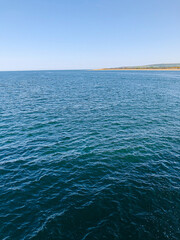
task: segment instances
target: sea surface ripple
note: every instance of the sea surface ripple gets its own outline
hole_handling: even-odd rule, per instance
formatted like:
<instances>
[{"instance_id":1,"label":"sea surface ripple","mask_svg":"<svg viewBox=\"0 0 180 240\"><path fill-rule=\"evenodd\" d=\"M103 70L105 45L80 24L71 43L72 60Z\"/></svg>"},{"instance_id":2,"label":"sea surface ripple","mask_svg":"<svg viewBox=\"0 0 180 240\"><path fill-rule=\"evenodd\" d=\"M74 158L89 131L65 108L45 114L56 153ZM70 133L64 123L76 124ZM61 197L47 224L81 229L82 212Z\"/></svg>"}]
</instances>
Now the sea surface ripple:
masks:
<instances>
[{"instance_id":1,"label":"sea surface ripple","mask_svg":"<svg viewBox=\"0 0 180 240\"><path fill-rule=\"evenodd\" d=\"M180 240L180 72L162 71L87 71L54 71L0 72L0 240L44 240L48 239L77 240L142 240Z\"/></svg>"}]
</instances>

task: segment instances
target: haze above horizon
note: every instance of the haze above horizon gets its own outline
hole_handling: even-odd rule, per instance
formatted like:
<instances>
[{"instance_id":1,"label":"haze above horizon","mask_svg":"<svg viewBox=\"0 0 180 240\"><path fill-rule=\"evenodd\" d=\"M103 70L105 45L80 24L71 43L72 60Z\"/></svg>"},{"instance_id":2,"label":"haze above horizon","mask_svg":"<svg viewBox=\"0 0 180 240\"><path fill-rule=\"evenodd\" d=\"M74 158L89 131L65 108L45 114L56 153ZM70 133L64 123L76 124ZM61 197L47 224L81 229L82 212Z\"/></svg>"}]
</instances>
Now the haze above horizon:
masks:
<instances>
[{"instance_id":1,"label":"haze above horizon","mask_svg":"<svg viewBox=\"0 0 180 240\"><path fill-rule=\"evenodd\" d=\"M104 0L65 0L61 1L35 0L28 1L18 0L0 0L0 27L1 31L0 44L0 71L17 70L50 70L73 69L89 69L115 67L135 65L144 65L152 63L180 63L180 49L179 45L180 37L179 25L180 19L180 0L158 0L147 1L139 0L135 1L131 0L123 1L114 0L110 1Z\"/></svg>"}]
</instances>

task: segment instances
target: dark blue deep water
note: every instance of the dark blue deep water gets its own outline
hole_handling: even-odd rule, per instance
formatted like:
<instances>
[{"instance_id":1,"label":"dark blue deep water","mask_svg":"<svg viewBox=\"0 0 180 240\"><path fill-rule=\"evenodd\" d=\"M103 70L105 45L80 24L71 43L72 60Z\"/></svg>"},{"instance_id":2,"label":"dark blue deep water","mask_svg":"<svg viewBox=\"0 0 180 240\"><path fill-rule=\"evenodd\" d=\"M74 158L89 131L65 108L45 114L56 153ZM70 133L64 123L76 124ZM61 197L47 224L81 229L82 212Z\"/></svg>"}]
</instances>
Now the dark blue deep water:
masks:
<instances>
[{"instance_id":1,"label":"dark blue deep water","mask_svg":"<svg viewBox=\"0 0 180 240\"><path fill-rule=\"evenodd\" d=\"M180 72L162 71L36 71L32 72L0 72L0 239L7 240L44 240L48 239L71 240L176 240L180 239Z\"/></svg>"}]
</instances>

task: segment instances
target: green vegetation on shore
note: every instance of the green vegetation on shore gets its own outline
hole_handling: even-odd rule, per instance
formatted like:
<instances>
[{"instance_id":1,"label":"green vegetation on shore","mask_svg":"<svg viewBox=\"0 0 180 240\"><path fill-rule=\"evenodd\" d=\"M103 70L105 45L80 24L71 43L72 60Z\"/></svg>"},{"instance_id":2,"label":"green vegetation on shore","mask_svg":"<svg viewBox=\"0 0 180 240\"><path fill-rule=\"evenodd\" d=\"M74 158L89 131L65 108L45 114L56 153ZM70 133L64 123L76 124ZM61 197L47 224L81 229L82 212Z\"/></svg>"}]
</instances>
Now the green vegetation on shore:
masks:
<instances>
[{"instance_id":1,"label":"green vegetation on shore","mask_svg":"<svg viewBox=\"0 0 180 240\"><path fill-rule=\"evenodd\" d=\"M174 64L153 64L149 65L137 66L132 66L120 67L112 68L108 68L96 69L99 70L180 70L180 64L176 64L178 63Z\"/></svg>"}]
</instances>

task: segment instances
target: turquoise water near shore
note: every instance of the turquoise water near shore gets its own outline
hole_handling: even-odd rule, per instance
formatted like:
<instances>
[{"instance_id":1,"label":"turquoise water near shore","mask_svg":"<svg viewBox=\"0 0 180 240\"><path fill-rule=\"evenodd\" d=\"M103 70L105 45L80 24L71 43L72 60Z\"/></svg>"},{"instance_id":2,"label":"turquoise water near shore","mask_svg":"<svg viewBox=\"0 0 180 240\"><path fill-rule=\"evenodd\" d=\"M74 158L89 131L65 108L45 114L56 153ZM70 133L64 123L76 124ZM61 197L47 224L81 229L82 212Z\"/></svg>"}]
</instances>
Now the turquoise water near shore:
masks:
<instances>
[{"instance_id":1,"label":"turquoise water near shore","mask_svg":"<svg viewBox=\"0 0 180 240\"><path fill-rule=\"evenodd\" d=\"M120 239L125 240L176 240L180 239L180 78L180 72L153 71L87 71L43 71L21 72L0 72L0 198L0 239L7 240L35 239L98 240Z\"/></svg>"}]
</instances>

